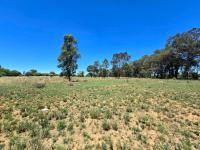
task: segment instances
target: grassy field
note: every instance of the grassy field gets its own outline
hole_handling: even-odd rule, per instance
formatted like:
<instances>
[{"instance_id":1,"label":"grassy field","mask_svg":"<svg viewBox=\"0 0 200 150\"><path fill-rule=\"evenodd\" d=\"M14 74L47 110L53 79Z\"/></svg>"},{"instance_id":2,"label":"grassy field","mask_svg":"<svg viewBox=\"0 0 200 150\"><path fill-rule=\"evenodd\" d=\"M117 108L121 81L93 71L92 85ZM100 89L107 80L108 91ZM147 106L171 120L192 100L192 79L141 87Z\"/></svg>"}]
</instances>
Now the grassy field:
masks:
<instances>
[{"instance_id":1,"label":"grassy field","mask_svg":"<svg viewBox=\"0 0 200 150\"><path fill-rule=\"evenodd\" d=\"M121 149L164 149L181 150L200 149L200 81L163 80L143 79L128 79L124 78L120 79L108 78L104 79L94 78L74 78L74 83L69 83L65 79L58 77L24 77L8 78L4 77L0 79L0 149L14 149L20 150L24 149L43 150L55 149L59 150L74 149L100 149L104 150ZM36 86L40 83L47 85L42 89ZM48 112L41 111L46 105L48 109Z\"/></svg>"}]
</instances>

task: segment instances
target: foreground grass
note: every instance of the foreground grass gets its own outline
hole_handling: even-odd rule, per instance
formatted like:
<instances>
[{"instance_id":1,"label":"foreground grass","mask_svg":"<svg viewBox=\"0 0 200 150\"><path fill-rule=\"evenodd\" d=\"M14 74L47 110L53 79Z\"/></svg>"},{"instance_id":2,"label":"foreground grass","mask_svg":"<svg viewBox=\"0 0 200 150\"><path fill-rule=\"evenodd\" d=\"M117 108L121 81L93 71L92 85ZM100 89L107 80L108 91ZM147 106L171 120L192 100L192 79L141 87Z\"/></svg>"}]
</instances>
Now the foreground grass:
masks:
<instances>
[{"instance_id":1,"label":"foreground grass","mask_svg":"<svg viewBox=\"0 0 200 150\"><path fill-rule=\"evenodd\" d=\"M124 78L120 79L109 78L103 79L79 78L75 78L73 83L69 84L65 79L57 77L19 77L17 78L0 78L0 149L56 149L60 150L69 149L161 149L200 149L200 81L156 80L150 79L128 79ZM45 87L40 89L33 85L38 82L42 82L47 83ZM46 105L49 110L45 113L41 111Z\"/></svg>"}]
</instances>

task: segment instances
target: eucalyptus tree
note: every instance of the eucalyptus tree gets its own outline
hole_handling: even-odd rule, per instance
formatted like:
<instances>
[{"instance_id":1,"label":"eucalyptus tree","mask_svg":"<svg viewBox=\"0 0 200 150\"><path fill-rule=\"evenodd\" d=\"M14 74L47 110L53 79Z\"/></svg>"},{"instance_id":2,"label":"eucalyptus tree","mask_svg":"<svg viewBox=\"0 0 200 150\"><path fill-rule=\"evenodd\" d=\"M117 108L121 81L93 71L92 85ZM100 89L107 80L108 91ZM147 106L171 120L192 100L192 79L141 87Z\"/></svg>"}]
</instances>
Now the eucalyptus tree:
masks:
<instances>
[{"instance_id":1,"label":"eucalyptus tree","mask_svg":"<svg viewBox=\"0 0 200 150\"><path fill-rule=\"evenodd\" d=\"M176 35L168 39L167 43L167 47L170 47L172 50L175 56L179 59L180 67L180 68L183 72L183 74L184 78L188 78L190 73L192 73L196 70L197 71L199 66L200 58L200 28L194 28L186 32L176 34Z\"/></svg>"},{"instance_id":2,"label":"eucalyptus tree","mask_svg":"<svg viewBox=\"0 0 200 150\"><path fill-rule=\"evenodd\" d=\"M95 75L95 66L93 65L89 65L87 68L88 75L91 77L95 77L96 73Z\"/></svg>"},{"instance_id":3,"label":"eucalyptus tree","mask_svg":"<svg viewBox=\"0 0 200 150\"><path fill-rule=\"evenodd\" d=\"M126 64L128 64L131 57L127 52L121 52L119 53L113 54L112 61L111 60L112 66L112 71L114 76L117 77L121 77L123 72L123 66Z\"/></svg>"},{"instance_id":4,"label":"eucalyptus tree","mask_svg":"<svg viewBox=\"0 0 200 150\"><path fill-rule=\"evenodd\" d=\"M109 69L109 61L106 59L105 59L101 62L103 63L99 66L101 66L100 69L100 76L103 77L108 77Z\"/></svg>"},{"instance_id":5,"label":"eucalyptus tree","mask_svg":"<svg viewBox=\"0 0 200 150\"><path fill-rule=\"evenodd\" d=\"M75 38L71 35L65 35L64 38L64 42L61 49L61 53L59 57L58 58L59 63L58 67L62 69L61 75L62 73L62 75L67 77L70 82L71 80L71 76L75 74L77 67L78 69L77 61L79 57L80 59L80 54L78 53L77 42Z\"/></svg>"}]
</instances>

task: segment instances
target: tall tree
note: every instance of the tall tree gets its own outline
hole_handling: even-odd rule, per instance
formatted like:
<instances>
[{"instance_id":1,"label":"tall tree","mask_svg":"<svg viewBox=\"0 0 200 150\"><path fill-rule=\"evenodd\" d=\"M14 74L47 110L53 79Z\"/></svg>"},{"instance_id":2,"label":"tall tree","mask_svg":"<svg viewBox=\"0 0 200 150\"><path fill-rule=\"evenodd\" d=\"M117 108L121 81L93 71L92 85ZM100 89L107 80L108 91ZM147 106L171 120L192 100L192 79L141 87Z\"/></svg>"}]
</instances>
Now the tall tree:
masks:
<instances>
[{"instance_id":1,"label":"tall tree","mask_svg":"<svg viewBox=\"0 0 200 150\"><path fill-rule=\"evenodd\" d=\"M94 77L95 75L95 66L94 65L90 65L87 67L87 71L90 77Z\"/></svg>"},{"instance_id":2,"label":"tall tree","mask_svg":"<svg viewBox=\"0 0 200 150\"><path fill-rule=\"evenodd\" d=\"M94 62L94 66L93 64L95 71L94 69L95 75L95 77L98 77L99 76L100 68L101 67L99 61L98 60Z\"/></svg>"},{"instance_id":3,"label":"tall tree","mask_svg":"<svg viewBox=\"0 0 200 150\"><path fill-rule=\"evenodd\" d=\"M179 33L172 37L167 41L167 47L171 47L174 54L179 60L181 63L181 70L183 70L183 76L188 79L189 75L195 70L198 70L198 68L200 60L200 28L195 28L183 33Z\"/></svg>"},{"instance_id":4,"label":"tall tree","mask_svg":"<svg viewBox=\"0 0 200 150\"><path fill-rule=\"evenodd\" d=\"M84 71L80 71L77 75L79 77L84 77Z\"/></svg>"},{"instance_id":5,"label":"tall tree","mask_svg":"<svg viewBox=\"0 0 200 150\"><path fill-rule=\"evenodd\" d=\"M26 74L24 75L29 76L39 76L41 74L35 69L31 69L30 71L26 72Z\"/></svg>"},{"instance_id":6,"label":"tall tree","mask_svg":"<svg viewBox=\"0 0 200 150\"><path fill-rule=\"evenodd\" d=\"M131 57L127 52L122 52L114 54L113 53L113 57L111 62L112 64L112 68L113 76L117 77L121 77L123 70L123 68L122 67L126 64L128 64Z\"/></svg>"},{"instance_id":7,"label":"tall tree","mask_svg":"<svg viewBox=\"0 0 200 150\"><path fill-rule=\"evenodd\" d=\"M58 75L53 71L52 70L49 74L49 76L51 76L52 77Z\"/></svg>"},{"instance_id":8,"label":"tall tree","mask_svg":"<svg viewBox=\"0 0 200 150\"><path fill-rule=\"evenodd\" d=\"M101 66L100 69L101 67L100 72L100 76L103 77L107 77L109 72L108 67L109 69L109 61L106 59L105 58L102 62Z\"/></svg>"},{"instance_id":9,"label":"tall tree","mask_svg":"<svg viewBox=\"0 0 200 150\"><path fill-rule=\"evenodd\" d=\"M80 54L78 52L77 46L77 42L73 36L71 35L65 35L64 38L64 42L61 49L61 53L59 57L58 58L59 63L58 67L62 69L62 75L66 76L67 77L70 82L71 80L71 76L75 74L77 67L78 69L77 61L79 57L80 59Z\"/></svg>"},{"instance_id":10,"label":"tall tree","mask_svg":"<svg viewBox=\"0 0 200 150\"><path fill-rule=\"evenodd\" d=\"M89 76L94 77L98 77L100 74L101 67L100 69L101 66L99 62L100 61L95 61L93 65L89 65L87 68L87 70L89 74Z\"/></svg>"},{"instance_id":11,"label":"tall tree","mask_svg":"<svg viewBox=\"0 0 200 150\"><path fill-rule=\"evenodd\" d=\"M126 77L131 77L132 75L132 69L131 65L127 63L128 64L125 64L122 68L123 72L123 76Z\"/></svg>"}]
</instances>

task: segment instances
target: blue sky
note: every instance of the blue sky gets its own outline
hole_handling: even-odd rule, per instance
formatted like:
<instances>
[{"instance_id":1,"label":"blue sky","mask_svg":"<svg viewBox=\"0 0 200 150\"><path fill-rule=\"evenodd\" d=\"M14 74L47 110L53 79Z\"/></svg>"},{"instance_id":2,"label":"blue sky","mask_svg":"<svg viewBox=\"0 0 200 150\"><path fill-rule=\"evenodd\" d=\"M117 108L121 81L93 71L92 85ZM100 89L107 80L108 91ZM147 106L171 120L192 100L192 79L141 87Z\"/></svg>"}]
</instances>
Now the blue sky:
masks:
<instances>
[{"instance_id":1,"label":"blue sky","mask_svg":"<svg viewBox=\"0 0 200 150\"><path fill-rule=\"evenodd\" d=\"M63 42L63 36L68 33L73 34L78 41L78 45L81 58L78 62L79 66L78 71L82 70L86 70L87 65L91 64L96 60L102 60L105 58L111 59L113 53L126 51L132 56L132 60L137 59L146 54L150 54L156 49L164 47L166 39L178 32L186 31L194 27L200 27L200 0L8 0L0 0L0 65L7 68L23 71L27 71L34 68L42 72L54 71L59 72L57 58L60 53L60 48Z\"/></svg>"}]
</instances>

